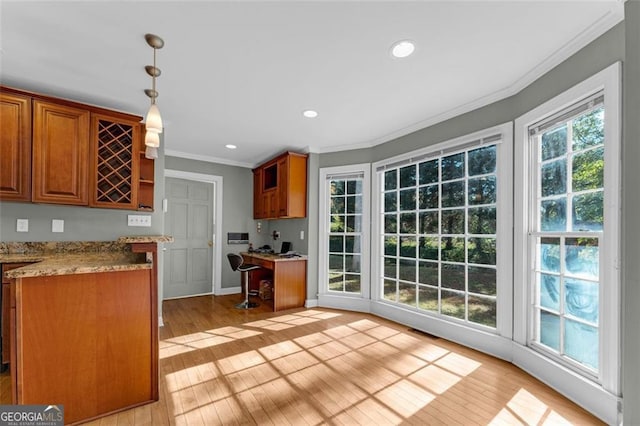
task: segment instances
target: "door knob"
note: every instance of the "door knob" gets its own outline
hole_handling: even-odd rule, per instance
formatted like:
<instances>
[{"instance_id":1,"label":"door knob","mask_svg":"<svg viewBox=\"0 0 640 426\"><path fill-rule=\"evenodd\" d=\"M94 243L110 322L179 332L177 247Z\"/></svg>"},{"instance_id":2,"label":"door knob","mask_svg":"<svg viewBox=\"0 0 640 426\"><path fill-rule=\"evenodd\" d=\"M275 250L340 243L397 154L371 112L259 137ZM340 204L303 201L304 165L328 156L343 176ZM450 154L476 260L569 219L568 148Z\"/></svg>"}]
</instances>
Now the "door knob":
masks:
<instances>
[{"instance_id":1,"label":"door knob","mask_svg":"<svg viewBox=\"0 0 640 426\"><path fill-rule=\"evenodd\" d=\"M211 240L208 241L208 246L211 247L213 247L213 241Z\"/></svg>"}]
</instances>

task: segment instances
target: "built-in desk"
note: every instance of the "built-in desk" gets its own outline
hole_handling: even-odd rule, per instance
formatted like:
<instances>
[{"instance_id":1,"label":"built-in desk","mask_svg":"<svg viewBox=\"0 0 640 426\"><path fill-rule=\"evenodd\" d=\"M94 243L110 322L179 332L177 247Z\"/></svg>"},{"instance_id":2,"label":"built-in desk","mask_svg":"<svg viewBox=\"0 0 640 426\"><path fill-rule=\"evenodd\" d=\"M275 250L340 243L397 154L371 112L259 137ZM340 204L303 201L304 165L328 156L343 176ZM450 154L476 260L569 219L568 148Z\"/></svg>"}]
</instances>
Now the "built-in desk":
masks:
<instances>
[{"instance_id":1,"label":"built-in desk","mask_svg":"<svg viewBox=\"0 0 640 426\"><path fill-rule=\"evenodd\" d=\"M259 265L264 269L255 270L250 272L250 281L249 286L250 290L258 290L260 280L265 279L271 279L273 284L273 301L274 311L295 308L304 306L306 295L306 274L307 260L306 256L287 258L272 254L245 253L241 253L245 263ZM244 289L244 282L242 286Z\"/></svg>"}]
</instances>

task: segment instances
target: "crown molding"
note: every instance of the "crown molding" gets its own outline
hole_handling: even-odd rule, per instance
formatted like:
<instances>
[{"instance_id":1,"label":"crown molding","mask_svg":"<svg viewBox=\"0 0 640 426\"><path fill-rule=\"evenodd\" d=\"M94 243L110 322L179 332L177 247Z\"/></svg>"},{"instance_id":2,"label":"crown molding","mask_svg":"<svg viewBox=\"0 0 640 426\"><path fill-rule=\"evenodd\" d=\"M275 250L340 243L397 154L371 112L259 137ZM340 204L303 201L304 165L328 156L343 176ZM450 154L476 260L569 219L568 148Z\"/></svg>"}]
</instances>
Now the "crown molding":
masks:
<instances>
[{"instance_id":1,"label":"crown molding","mask_svg":"<svg viewBox=\"0 0 640 426\"><path fill-rule=\"evenodd\" d=\"M309 151L319 153L327 153L369 148L379 145L450 119L515 95L589 44L614 26L624 20L624 1L619 1L615 8L610 10L587 29L576 36L514 82L506 87L497 91L439 114L430 117L369 141L330 147L313 147Z\"/></svg>"},{"instance_id":2,"label":"crown molding","mask_svg":"<svg viewBox=\"0 0 640 426\"><path fill-rule=\"evenodd\" d=\"M216 157L205 155L188 153L179 151L166 149L164 152L165 156L169 156L188 159L197 160L206 162L215 163L232 166L247 168L252 168L255 166L253 164L249 163L231 160L223 158Z\"/></svg>"}]
</instances>

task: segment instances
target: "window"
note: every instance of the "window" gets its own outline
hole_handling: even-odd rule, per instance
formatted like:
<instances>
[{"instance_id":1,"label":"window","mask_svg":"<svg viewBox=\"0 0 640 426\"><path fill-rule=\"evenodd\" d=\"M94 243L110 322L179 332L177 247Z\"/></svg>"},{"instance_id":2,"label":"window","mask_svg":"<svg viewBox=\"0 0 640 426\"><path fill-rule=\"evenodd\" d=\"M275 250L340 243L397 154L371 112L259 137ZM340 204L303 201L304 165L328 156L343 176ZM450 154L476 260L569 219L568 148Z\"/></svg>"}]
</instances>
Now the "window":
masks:
<instances>
[{"instance_id":1,"label":"window","mask_svg":"<svg viewBox=\"0 0 640 426\"><path fill-rule=\"evenodd\" d=\"M379 251L380 273L380 298L386 302L471 325L496 329L498 325L498 301L499 275L508 277L509 271L500 272L498 266L499 206L501 202L508 203L506 188L499 189L500 181L499 153L503 138L502 134L492 134L476 140L470 137L451 143L443 150L435 149L423 155L414 154L413 158L377 167L379 183L380 210L378 223L382 246ZM503 247L511 245L507 236Z\"/></svg>"},{"instance_id":2,"label":"window","mask_svg":"<svg viewBox=\"0 0 640 426\"><path fill-rule=\"evenodd\" d=\"M332 177L328 180L330 213L329 218L329 253L328 292L334 292L355 293L360 294L362 290L362 247L363 177L358 175L353 177Z\"/></svg>"},{"instance_id":3,"label":"window","mask_svg":"<svg viewBox=\"0 0 640 426\"><path fill-rule=\"evenodd\" d=\"M534 226L530 235L530 245L535 254L532 282L534 288L533 313L533 332L531 342L594 373L598 372L599 358L599 296L602 285L600 274L600 248L602 244L604 216L604 100L601 93L569 108L569 118L563 110L562 119L554 119L545 126L535 125L530 127L529 133L535 154L531 186L536 195L535 208L531 211Z\"/></svg>"},{"instance_id":4,"label":"window","mask_svg":"<svg viewBox=\"0 0 640 426\"><path fill-rule=\"evenodd\" d=\"M369 242L369 184L368 179L370 165L345 166L320 169L320 206L323 213L320 217L320 241L319 246L320 254L320 299L324 299L325 306L332 306L331 302L327 303L327 297L368 297L370 293L368 276L369 262L369 250L367 250Z\"/></svg>"},{"instance_id":5,"label":"window","mask_svg":"<svg viewBox=\"0 0 640 426\"><path fill-rule=\"evenodd\" d=\"M619 276L620 218L620 128L619 63L610 67L552 99L516 120L515 128L519 135L516 145L514 186L523 189L515 193L514 278L514 341L531 349L535 355L520 351L521 365L530 366L533 373L585 404L600 406L606 401L608 411L616 412L615 400L610 395L619 395L620 381L618 369L620 353L620 280ZM586 392L583 378L590 379L608 392L602 394ZM549 368L561 364L565 369Z\"/></svg>"}]
</instances>

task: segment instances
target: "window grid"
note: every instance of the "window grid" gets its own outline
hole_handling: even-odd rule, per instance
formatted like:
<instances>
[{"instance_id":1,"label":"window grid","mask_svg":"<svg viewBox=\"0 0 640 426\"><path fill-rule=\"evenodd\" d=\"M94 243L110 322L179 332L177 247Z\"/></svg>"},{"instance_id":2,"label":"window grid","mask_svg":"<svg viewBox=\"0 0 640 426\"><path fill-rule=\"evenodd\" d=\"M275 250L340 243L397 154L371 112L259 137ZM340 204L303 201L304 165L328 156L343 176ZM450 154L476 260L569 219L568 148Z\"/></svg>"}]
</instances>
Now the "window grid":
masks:
<instances>
[{"instance_id":1,"label":"window grid","mask_svg":"<svg viewBox=\"0 0 640 426\"><path fill-rule=\"evenodd\" d=\"M599 321L600 275L603 218L602 212L604 152L603 107L599 106L531 138L537 151L535 170L536 193L535 231L530 234L530 245L536 252L534 267L534 315L533 344L541 346L543 350L561 358L578 369L591 375L597 375L599 366L598 352L600 327ZM564 152L559 155L545 155L545 149L554 151L553 142L545 145L544 137L549 142L554 140L554 134L566 132ZM596 141L586 142L577 140L580 136L574 134L575 128L585 124L579 120L594 120L586 124ZM548 171L554 169L555 176L564 169L563 183L557 188L553 188Z\"/></svg>"},{"instance_id":2,"label":"window grid","mask_svg":"<svg viewBox=\"0 0 640 426\"><path fill-rule=\"evenodd\" d=\"M327 181L329 192L329 203L330 213L327 218L328 222L329 255L328 292L333 293L362 294L362 250L361 243L362 239L363 179L358 177L352 179L331 179Z\"/></svg>"},{"instance_id":3,"label":"window grid","mask_svg":"<svg viewBox=\"0 0 640 426\"><path fill-rule=\"evenodd\" d=\"M495 244L496 238L496 146L492 144L471 149L407 166L401 166L381 173L383 202L382 211L383 258L382 297L389 301L461 320L496 328L495 314L497 301ZM469 256L470 250L486 240L493 249L493 259L491 264L473 261ZM491 291L483 293L470 285L470 270L477 276L483 271L491 275ZM489 170L469 170L470 157L481 152L489 152ZM485 210L493 212L493 222L490 233L482 229L471 229L470 218L476 216L477 225L482 225L480 218ZM471 305L477 305L489 311L488 318L471 311ZM484 201L482 185L487 184L494 187L488 192L489 198ZM448 255L443 248L457 247L458 254ZM471 194L480 198L471 200Z\"/></svg>"}]
</instances>

